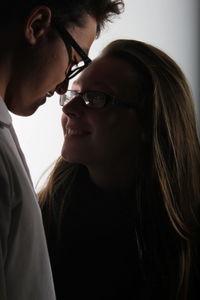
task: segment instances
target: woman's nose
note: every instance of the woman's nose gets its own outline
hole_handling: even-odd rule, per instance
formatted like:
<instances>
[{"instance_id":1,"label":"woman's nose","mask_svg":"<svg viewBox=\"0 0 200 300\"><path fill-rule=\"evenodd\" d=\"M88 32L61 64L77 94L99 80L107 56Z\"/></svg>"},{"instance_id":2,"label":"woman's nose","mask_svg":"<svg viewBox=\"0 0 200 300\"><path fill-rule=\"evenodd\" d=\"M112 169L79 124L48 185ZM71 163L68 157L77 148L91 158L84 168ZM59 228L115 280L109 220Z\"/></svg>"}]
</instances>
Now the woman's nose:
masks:
<instances>
[{"instance_id":1,"label":"woman's nose","mask_svg":"<svg viewBox=\"0 0 200 300\"><path fill-rule=\"evenodd\" d=\"M71 118L80 118L82 116L84 108L81 97L77 97L79 96L75 97L70 101L66 104L64 105L62 110L64 114Z\"/></svg>"},{"instance_id":2,"label":"woman's nose","mask_svg":"<svg viewBox=\"0 0 200 300\"><path fill-rule=\"evenodd\" d=\"M67 92L69 81L67 77L62 83L58 84L55 90L59 95L65 94L66 90Z\"/></svg>"}]
</instances>

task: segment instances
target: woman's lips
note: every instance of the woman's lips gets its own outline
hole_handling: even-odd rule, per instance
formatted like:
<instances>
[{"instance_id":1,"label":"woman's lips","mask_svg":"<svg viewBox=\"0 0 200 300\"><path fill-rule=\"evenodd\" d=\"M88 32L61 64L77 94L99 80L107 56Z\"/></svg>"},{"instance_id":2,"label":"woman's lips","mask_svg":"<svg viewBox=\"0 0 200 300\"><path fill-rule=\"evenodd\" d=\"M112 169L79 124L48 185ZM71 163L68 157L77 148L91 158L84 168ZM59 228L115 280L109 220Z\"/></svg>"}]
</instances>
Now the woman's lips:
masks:
<instances>
[{"instance_id":1,"label":"woman's lips","mask_svg":"<svg viewBox=\"0 0 200 300\"><path fill-rule=\"evenodd\" d=\"M84 130L78 129L66 128L65 131L65 135L66 137L79 136L84 136L89 134L89 132Z\"/></svg>"}]
</instances>

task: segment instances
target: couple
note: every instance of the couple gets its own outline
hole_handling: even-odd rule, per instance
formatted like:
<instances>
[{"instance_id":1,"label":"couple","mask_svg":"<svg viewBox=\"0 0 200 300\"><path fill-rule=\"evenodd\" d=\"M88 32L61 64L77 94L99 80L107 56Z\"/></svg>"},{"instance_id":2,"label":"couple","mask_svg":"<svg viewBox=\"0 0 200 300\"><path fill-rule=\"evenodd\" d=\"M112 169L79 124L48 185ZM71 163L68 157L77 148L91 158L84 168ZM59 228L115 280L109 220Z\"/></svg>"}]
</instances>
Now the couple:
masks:
<instances>
[{"instance_id":1,"label":"couple","mask_svg":"<svg viewBox=\"0 0 200 300\"><path fill-rule=\"evenodd\" d=\"M60 94L63 107L62 123L65 137L62 153L46 186L39 196L56 290L57 299L75 299L85 297L89 299L167 299L193 299L198 281L198 261L197 257L199 228L199 144L191 95L185 79L179 67L165 54L152 46L136 41L116 41L106 47L99 58L90 64L87 53L95 37L112 14L120 13L120 1L30 1L26 4L16 3L11 7L6 3L1 4L1 21L0 32L2 43L0 57L1 91L0 112L0 187L0 300L55 299L54 291L40 212L27 167L13 128L8 110L20 115L29 116L55 91ZM87 68L73 84L72 91L65 94L69 80L82 69L75 66L82 59Z\"/></svg>"}]
</instances>

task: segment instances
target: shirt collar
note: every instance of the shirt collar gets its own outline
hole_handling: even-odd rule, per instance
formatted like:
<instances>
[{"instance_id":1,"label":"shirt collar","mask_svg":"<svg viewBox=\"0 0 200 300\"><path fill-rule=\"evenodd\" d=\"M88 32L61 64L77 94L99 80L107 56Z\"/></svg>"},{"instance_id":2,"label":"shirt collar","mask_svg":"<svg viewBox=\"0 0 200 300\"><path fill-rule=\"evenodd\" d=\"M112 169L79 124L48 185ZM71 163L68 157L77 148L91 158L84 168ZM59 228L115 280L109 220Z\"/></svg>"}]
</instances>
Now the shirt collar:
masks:
<instances>
[{"instance_id":1,"label":"shirt collar","mask_svg":"<svg viewBox=\"0 0 200 300\"><path fill-rule=\"evenodd\" d=\"M3 99L0 96L0 124L8 126L11 125L12 121L12 119L7 107Z\"/></svg>"}]
</instances>

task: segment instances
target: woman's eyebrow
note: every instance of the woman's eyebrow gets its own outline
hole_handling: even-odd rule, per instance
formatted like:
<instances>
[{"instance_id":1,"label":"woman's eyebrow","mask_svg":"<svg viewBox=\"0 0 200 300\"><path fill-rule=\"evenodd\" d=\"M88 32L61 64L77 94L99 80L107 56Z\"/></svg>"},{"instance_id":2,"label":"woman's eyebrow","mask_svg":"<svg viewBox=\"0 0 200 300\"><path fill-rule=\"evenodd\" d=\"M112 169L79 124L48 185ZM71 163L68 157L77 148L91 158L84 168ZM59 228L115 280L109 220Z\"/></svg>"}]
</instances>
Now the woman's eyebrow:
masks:
<instances>
[{"instance_id":1,"label":"woman's eyebrow","mask_svg":"<svg viewBox=\"0 0 200 300\"><path fill-rule=\"evenodd\" d=\"M107 91L108 93L115 94L117 93L116 85L111 83L106 82L101 80L97 81L93 81L92 84L93 88L96 88L100 90L98 91Z\"/></svg>"}]
</instances>

